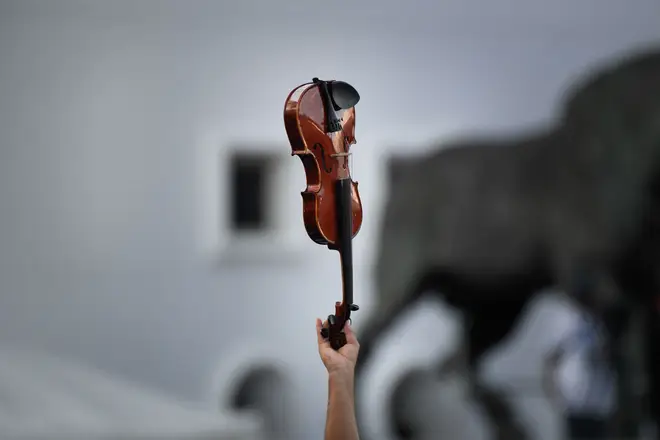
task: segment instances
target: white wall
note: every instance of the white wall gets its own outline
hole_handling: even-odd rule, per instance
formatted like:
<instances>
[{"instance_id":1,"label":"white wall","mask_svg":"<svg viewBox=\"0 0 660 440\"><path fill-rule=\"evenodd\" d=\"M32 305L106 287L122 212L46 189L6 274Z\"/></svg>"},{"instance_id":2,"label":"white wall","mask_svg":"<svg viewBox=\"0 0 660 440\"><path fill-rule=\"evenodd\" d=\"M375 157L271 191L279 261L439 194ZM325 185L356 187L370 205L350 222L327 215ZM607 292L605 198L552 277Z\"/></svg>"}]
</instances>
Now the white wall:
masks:
<instances>
[{"instance_id":1,"label":"white wall","mask_svg":"<svg viewBox=\"0 0 660 440\"><path fill-rule=\"evenodd\" d=\"M316 353L313 319L330 313L340 288L337 256L310 242L301 226L299 193L305 182L299 161L290 158L282 121L283 100L292 88L317 76L347 80L360 91L353 165L364 205L365 223L355 243L357 303L364 307L355 317L357 328L372 300L369 268L382 197L382 167L387 154L419 151L427 140L477 128L504 130L547 121L563 85L590 62L659 37L657 1L557 1L549 5L524 2L416 2L416 10L402 2L378 1L317 3L304 2L140 1L0 1L0 338L46 347L160 388L182 398L216 405L223 373L261 353L267 363L276 359L295 381L291 393L297 397L296 438L320 438L324 416L325 377ZM222 159L228 147L238 144L280 150L284 158L283 186L273 195L281 206L282 236L276 248L249 244L228 256L232 242L222 231ZM409 346L422 343L419 333L411 332Z\"/></svg>"}]
</instances>

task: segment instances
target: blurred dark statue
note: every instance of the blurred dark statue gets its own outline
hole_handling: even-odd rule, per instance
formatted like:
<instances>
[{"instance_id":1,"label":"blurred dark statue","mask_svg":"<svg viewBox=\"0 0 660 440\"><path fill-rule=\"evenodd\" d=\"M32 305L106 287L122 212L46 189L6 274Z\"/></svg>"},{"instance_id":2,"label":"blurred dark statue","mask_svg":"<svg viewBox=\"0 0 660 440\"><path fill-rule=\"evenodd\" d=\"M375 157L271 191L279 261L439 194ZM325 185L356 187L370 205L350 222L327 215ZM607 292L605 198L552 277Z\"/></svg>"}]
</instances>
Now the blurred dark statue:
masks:
<instances>
[{"instance_id":1,"label":"blurred dark statue","mask_svg":"<svg viewBox=\"0 0 660 440\"><path fill-rule=\"evenodd\" d=\"M475 373L477 363L488 350L510 335L528 301L544 287L557 287L606 324L613 345L625 327L626 318L634 309L649 313L647 360L652 395L658 396L658 358L653 331L658 332L655 300L660 292L660 187L660 51L647 51L599 68L569 91L558 125L546 132L529 132L515 139L473 139L451 144L423 157L396 160L392 165L389 194L384 213L376 271L376 303L367 320L359 329L361 348L357 374L362 373L377 343L408 307L424 295L438 295L465 315L465 349L448 364L467 366L475 396L490 416L497 439L515 440L527 438L503 398L478 382ZM445 361L437 366L438 376L450 369ZM412 438L408 428L397 426L400 435ZM652 410L656 417L660 412L656 405Z\"/></svg>"}]
</instances>

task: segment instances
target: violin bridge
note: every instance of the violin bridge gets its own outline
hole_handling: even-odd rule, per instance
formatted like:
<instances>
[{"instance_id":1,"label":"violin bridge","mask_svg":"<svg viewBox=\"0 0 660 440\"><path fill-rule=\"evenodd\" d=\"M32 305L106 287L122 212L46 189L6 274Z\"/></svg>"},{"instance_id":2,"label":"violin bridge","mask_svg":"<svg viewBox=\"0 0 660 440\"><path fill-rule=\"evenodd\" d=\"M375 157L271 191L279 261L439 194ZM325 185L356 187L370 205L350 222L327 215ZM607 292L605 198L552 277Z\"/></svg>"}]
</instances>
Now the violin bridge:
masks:
<instances>
[{"instance_id":1,"label":"violin bridge","mask_svg":"<svg viewBox=\"0 0 660 440\"><path fill-rule=\"evenodd\" d=\"M350 152L337 152L339 153L334 153L330 155L330 157L338 159L343 157L343 161L342 161L340 166L344 169L348 170L350 174L350 170L351 168L350 165L350 156L353 154Z\"/></svg>"}]
</instances>

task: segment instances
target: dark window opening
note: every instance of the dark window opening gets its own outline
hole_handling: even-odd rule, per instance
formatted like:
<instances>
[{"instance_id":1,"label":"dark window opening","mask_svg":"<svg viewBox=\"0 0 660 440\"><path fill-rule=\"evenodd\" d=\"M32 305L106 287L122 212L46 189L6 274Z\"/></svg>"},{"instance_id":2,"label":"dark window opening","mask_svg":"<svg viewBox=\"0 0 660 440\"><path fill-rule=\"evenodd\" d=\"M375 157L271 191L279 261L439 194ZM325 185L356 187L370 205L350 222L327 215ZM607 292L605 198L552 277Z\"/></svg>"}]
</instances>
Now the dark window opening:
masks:
<instances>
[{"instance_id":1,"label":"dark window opening","mask_svg":"<svg viewBox=\"0 0 660 440\"><path fill-rule=\"evenodd\" d=\"M267 157L255 155L238 155L233 157L230 167L231 203L231 229L239 231L261 230L268 227L267 197L268 183L268 166L271 160Z\"/></svg>"}]
</instances>

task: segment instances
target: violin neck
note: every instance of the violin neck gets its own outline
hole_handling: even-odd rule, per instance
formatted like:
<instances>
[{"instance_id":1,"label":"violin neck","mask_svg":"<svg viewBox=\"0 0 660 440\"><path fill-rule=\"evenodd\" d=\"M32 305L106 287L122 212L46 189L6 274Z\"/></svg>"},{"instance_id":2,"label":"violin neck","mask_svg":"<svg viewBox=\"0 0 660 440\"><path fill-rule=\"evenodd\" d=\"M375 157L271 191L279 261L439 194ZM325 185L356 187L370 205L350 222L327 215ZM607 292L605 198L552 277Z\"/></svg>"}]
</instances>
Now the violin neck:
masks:
<instances>
[{"instance_id":1,"label":"violin neck","mask_svg":"<svg viewBox=\"0 0 660 440\"><path fill-rule=\"evenodd\" d=\"M345 319L350 319L351 306L353 303L353 275L352 242L353 229L352 220L353 215L352 208L352 181L349 177L345 179L339 179L336 183L337 186L335 194L337 205L337 218L338 238L337 247L340 254L343 291L343 299Z\"/></svg>"}]
</instances>

